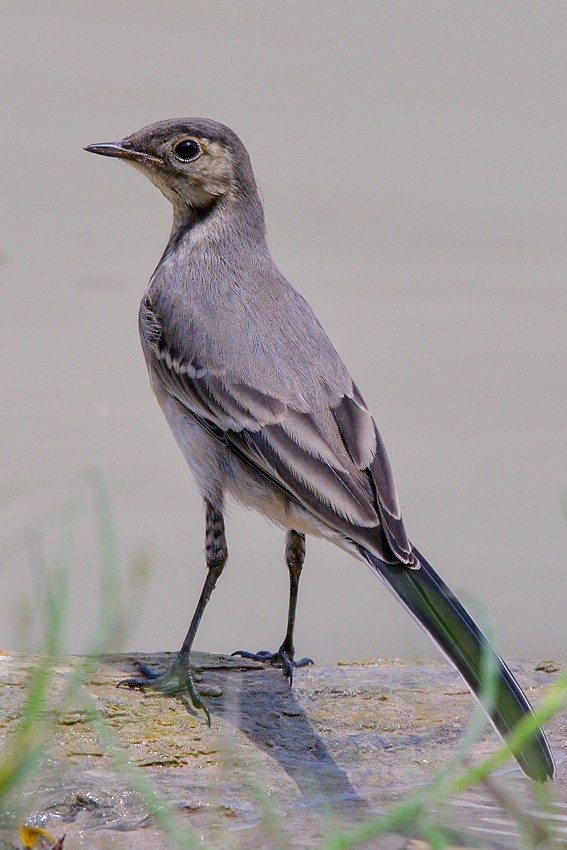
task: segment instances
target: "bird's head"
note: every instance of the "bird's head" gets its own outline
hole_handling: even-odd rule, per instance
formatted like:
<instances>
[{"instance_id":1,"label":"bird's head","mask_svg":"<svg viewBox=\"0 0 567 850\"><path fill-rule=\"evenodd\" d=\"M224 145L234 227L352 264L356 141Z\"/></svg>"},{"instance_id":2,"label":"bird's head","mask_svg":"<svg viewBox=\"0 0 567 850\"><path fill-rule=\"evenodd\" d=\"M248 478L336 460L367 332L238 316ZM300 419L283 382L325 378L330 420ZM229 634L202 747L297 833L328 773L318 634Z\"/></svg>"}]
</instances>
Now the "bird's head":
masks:
<instances>
[{"instance_id":1,"label":"bird's head","mask_svg":"<svg viewBox=\"0 0 567 850\"><path fill-rule=\"evenodd\" d=\"M230 128L209 119L183 118L161 121L148 126L119 141L88 145L86 151L122 159L135 166L151 180L173 204L176 218L200 216L221 200L233 201L258 194L247 150L238 137Z\"/></svg>"}]
</instances>

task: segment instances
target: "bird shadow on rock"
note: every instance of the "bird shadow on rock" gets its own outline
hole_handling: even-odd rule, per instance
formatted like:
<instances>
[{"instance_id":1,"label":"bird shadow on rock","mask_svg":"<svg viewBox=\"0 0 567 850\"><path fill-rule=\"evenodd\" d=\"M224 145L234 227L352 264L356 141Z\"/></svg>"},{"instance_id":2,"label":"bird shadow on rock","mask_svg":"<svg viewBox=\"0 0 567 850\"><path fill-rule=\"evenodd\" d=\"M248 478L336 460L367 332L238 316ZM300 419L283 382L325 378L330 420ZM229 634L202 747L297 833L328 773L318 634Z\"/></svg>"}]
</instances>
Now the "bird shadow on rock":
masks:
<instances>
[{"instance_id":1,"label":"bird shadow on rock","mask_svg":"<svg viewBox=\"0 0 567 850\"><path fill-rule=\"evenodd\" d=\"M306 806L335 806L339 804L364 806L365 802L357 793L344 769L338 764L311 722L296 696L295 688L290 688L280 669L267 669L225 671L211 674L207 679L212 682L216 679L223 692L221 698L216 698L211 706L214 711L222 711L223 719L244 734L249 742L276 761L298 788Z\"/></svg>"},{"instance_id":2,"label":"bird shadow on rock","mask_svg":"<svg viewBox=\"0 0 567 850\"><path fill-rule=\"evenodd\" d=\"M235 755L245 769L250 759L251 774L256 782L265 769L266 782L272 786L278 781L278 770L273 771L261 755L259 761L261 766L257 775L253 766L258 763L250 745L273 760L297 786L306 807L355 807L358 812L367 805L354 788L345 769L338 764L309 719L298 699L298 690L289 686L280 669L267 667L257 663L225 656L215 656L197 652L192 654L192 668L202 696L210 712L214 731L216 720L221 719L228 729L238 730L244 737L237 740ZM194 709L188 694L178 693L164 695L164 699L175 699L192 716L204 717ZM173 661L161 653L148 660L153 664L158 660L159 668L166 667ZM234 739L227 740L227 752L234 751Z\"/></svg>"}]
</instances>

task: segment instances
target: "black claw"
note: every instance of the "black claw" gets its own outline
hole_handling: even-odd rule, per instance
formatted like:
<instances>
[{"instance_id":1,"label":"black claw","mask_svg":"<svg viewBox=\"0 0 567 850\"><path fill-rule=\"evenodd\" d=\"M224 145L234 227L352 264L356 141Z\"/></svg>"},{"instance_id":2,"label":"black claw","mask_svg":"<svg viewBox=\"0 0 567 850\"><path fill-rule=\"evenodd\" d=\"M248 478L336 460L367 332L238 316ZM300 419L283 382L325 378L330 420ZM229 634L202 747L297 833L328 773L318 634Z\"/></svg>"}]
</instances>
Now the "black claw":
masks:
<instances>
[{"instance_id":1,"label":"black claw","mask_svg":"<svg viewBox=\"0 0 567 850\"><path fill-rule=\"evenodd\" d=\"M142 662L138 661L134 661L133 666L147 679L153 680L158 679L162 675L151 669L149 666Z\"/></svg>"},{"instance_id":2,"label":"black claw","mask_svg":"<svg viewBox=\"0 0 567 850\"><path fill-rule=\"evenodd\" d=\"M288 679L290 687L293 685L293 669L314 664L313 660L309 658L303 658L297 661L288 655L285 649L281 648L276 652L270 652L266 650L261 650L255 653L241 650L231 653L231 657L237 656L263 663L282 666L284 676Z\"/></svg>"},{"instance_id":3,"label":"black claw","mask_svg":"<svg viewBox=\"0 0 567 850\"><path fill-rule=\"evenodd\" d=\"M287 657L282 652L282 665L284 677L288 680L289 687L291 688L293 685L293 665Z\"/></svg>"},{"instance_id":4,"label":"black claw","mask_svg":"<svg viewBox=\"0 0 567 850\"><path fill-rule=\"evenodd\" d=\"M119 681L116 686L117 688L125 686L131 689L139 689L143 691L148 685L148 681L144 679L130 678L126 678Z\"/></svg>"},{"instance_id":5,"label":"black claw","mask_svg":"<svg viewBox=\"0 0 567 850\"><path fill-rule=\"evenodd\" d=\"M197 710L202 710L205 714L208 726L211 727L211 719L209 710L203 701L194 683L191 673L187 668L184 667L177 670L177 674L180 688L180 690L188 692L193 706Z\"/></svg>"},{"instance_id":6,"label":"black claw","mask_svg":"<svg viewBox=\"0 0 567 850\"><path fill-rule=\"evenodd\" d=\"M143 663L138 661L134 662L134 666L139 670L143 678L134 677L122 679L117 683L117 687L124 686L133 689L138 689L144 692L147 687L167 695L179 694L182 698L187 693L195 710L203 710L208 726L211 727L211 718L209 710L203 701L195 685L191 671L183 661L176 659L171 668L164 673L157 673Z\"/></svg>"},{"instance_id":7,"label":"black claw","mask_svg":"<svg viewBox=\"0 0 567 850\"><path fill-rule=\"evenodd\" d=\"M236 656L252 660L267 662L271 662L273 660L277 658L277 653L273 653L266 650L261 650L255 653L239 650L231 653L231 657Z\"/></svg>"}]
</instances>

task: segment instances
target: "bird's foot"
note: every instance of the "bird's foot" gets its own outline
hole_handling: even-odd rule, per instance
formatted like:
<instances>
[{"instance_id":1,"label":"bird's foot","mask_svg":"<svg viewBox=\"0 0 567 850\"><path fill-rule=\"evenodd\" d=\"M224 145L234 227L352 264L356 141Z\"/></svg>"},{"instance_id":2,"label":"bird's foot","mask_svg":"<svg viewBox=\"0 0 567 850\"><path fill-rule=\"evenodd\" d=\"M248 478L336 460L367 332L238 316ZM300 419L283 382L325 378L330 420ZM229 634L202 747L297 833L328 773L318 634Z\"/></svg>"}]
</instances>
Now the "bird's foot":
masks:
<instances>
[{"instance_id":1,"label":"bird's foot","mask_svg":"<svg viewBox=\"0 0 567 850\"><path fill-rule=\"evenodd\" d=\"M231 655L273 665L277 665L282 667L284 676L286 677L291 688L293 681L293 669L308 666L314 664L313 660L306 657L295 661L292 653L288 652L283 646L277 652L270 652L266 650L261 650L255 653L244 651L235 651Z\"/></svg>"},{"instance_id":2,"label":"bird's foot","mask_svg":"<svg viewBox=\"0 0 567 850\"><path fill-rule=\"evenodd\" d=\"M195 710L204 710L208 726L211 725L210 713L206 705L203 701L198 691L189 665L182 659L178 657L170 668L162 673L158 673L143 663L136 661L134 664L141 676L125 678L117 683L117 687L126 687L144 691L147 687L167 695L177 695L182 698L188 695Z\"/></svg>"}]
</instances>

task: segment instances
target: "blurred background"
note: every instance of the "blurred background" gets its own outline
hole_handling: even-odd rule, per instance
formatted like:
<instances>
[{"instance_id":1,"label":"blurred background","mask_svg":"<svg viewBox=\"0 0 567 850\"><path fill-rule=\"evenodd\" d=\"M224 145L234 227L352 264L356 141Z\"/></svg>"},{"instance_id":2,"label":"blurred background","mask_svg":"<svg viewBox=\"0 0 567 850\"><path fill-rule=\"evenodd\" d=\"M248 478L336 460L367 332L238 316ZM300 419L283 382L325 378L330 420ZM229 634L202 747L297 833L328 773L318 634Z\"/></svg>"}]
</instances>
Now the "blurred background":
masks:
<instances>
[{"instance_id":1,"label":"blurred background","mask_svg":"<svg viewBox=\"0 0 567 850\"><path fill-rule=\"evenodd\" d=\"M0 648L23 649L38 645L50 571L64 559L71 565L66 647L76 653L88 650L100 605L117 604L127 627L120 649L178 650L204 579L203 514L196 488L149 388L137 330L138 303L170 233L170 205L132 168L82 152L87 143L118 139L156 120L185 115L209 116L233 127L248 147L265 202L270 247L283 272L312 304L373 410L391 456L410 536L452 587L491 625L501 651L511 657L565 656L567 445L567 97L567 7L561 2L286 2L108 2L6 0L2 3L1 330ZM437 652L363 565L324 542L310 541L302 582L296 638L297 652L322 664L369 657L434 656ZM287 603L284 535L259 517L234 506L228 519L229 564L204 617L195 648L216 651L276 649L284 634ZM101 536L88 477L94 468L106 483L116 531L119 579L101 599Z\"/></svg>"}]
</instances>

